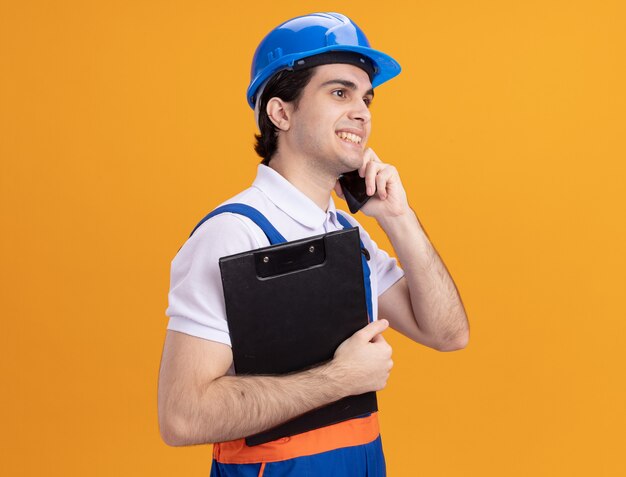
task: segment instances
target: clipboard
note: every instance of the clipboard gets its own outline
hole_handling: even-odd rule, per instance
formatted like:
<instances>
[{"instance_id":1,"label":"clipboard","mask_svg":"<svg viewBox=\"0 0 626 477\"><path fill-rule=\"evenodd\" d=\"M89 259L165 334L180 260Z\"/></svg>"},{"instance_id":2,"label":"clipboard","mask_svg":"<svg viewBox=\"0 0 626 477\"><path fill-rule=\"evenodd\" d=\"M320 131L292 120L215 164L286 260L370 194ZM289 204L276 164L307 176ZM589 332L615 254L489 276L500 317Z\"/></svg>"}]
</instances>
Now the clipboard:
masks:
<instances>
[{"instance_id":1,"label":"clipboard","mask_svg":"<svg viewBox=\"0 0 626 477\"><path fill-rule=\"evenodd\" d=\"M274 375L290 373L307 369L332 359L336 348L354 333L368 324L358 228L351 228L224 257L219 260L236 375ZM377 411L376 392L371 392L355 396L350 396L309 412L271 429L246 438L246 444L252 446L333 424Z\"/></svg>"}]
</instances>

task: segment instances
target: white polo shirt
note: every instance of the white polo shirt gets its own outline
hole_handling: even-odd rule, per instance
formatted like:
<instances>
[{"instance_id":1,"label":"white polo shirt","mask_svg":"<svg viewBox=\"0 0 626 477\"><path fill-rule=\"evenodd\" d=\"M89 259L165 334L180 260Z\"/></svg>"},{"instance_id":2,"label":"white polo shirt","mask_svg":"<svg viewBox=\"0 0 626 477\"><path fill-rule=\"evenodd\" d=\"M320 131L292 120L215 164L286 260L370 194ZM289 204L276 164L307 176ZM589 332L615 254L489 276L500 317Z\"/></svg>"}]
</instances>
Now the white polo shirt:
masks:
<instances>
[{"instance_id":1,"label":"white polo shirt","mask_svg":"<svg viewBox=\"0 0 626 477\"><path fill-rule=\"evenodd\" d=\"M237 214L223 213L208 220L198 228L178 252L171 265L171 275L168 307L166 313L169 317L168 329L205 339L231 345L226 317L223 291L218 261L221 257L267 246L269 242L263 231L248 218ZM331 197L327 213L321 209L303 193L272 168L259 164L256 178L252 186L223 203L241 203L257 208L288 241L295 240L342 229L342 225L338 222L336 208ZM378 297L404 275L396 260L380 249L353 217L343 213L352 224L359 227L360 237L371 258L368 263L371 271L372 300L374 319L377 319Z\"/></svg>"}]
</instances>

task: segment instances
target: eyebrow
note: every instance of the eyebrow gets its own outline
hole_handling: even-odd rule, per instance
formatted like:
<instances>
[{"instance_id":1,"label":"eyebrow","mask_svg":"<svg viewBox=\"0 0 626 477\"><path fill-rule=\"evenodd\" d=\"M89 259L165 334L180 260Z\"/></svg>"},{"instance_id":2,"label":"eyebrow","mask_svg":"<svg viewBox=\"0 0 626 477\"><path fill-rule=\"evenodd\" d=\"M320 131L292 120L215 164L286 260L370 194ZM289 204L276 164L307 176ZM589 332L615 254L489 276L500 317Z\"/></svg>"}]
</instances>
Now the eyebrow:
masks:
<instances>
[{"instance_id":1,"label":"eyebrow","mask_svg":"<svg viewBox=\"0 0 626 477\"><path fill-rule=\"evenodd\" d=\"M340 79L333 79L323 83L320 87L324 87L333 84L339 84L344 86L352 90L356 90L358 89L357 85L353 82L348 80ZM374 95L374 89L370 88L364 95L370 95L373 99Z\"/></svg>"}]
</instances>

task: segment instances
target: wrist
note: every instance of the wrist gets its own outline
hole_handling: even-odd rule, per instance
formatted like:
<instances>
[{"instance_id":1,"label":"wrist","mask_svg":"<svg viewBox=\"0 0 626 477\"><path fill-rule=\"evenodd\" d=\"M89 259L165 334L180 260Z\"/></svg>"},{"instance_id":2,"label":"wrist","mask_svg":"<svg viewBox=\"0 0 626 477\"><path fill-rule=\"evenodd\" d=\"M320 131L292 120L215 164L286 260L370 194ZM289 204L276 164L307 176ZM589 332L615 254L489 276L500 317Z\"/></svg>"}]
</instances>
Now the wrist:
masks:
<instances>
[{"instance_id":1,"label":"wrist","mask_svg":"<svg viewBox=\"0 0 626 477\"><path fill-rule=\"evenodd\" d=\"M349 384L349 380L347 380L347 374L344 367L335 357L331 361L323 365L319 368L325 384L327 384L334 394L336 394L337 400L350 395Z\"/></svg>"},{"instance_id":2,"label":"wrist","mask_svg":"<svg viewBox=\"0 0 626 477\"><path fill-rule=\"evenodd\" d=\"M407 206L406 210L399 214L395 215L383 215L377 218L378 223L388 235L396 231L400 233L406 232L417 225L419 228L419 223L415 214L411 208Z\"/></svg>"}]
</instances>

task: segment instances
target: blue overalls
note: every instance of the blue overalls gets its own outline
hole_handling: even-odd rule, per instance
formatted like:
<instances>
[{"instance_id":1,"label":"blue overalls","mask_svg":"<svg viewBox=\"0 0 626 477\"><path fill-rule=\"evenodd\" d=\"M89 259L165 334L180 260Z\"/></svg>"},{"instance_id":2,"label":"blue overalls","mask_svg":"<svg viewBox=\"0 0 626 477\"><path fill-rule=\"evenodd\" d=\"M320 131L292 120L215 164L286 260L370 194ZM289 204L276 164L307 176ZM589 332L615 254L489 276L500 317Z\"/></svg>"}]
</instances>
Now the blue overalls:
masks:
<instances>
[{"instance_id":1,"label":"blue overalls","mask_svg":"<svg viewBox=\"0 0 626 477\"><path fill-rule=\"evenodd\" d=\"M377 413L305 433L252 447L248 447L243 439L214 444L213 460L210 477L308 476L339 477L382 477L386 475L385 462L378 427ZM283 243L287 241L259 211L245 204L227 204L216 209L200 221L191 234L207 220L216 215L227 212L243 215L247 217L263 230L271 245ZM361 240L364 282L369 320L373 318L369 267L367 263L366 251ZM344 216L337 212L337 219L344 228L353 227Z\"/></svg>"}]
</instances>

